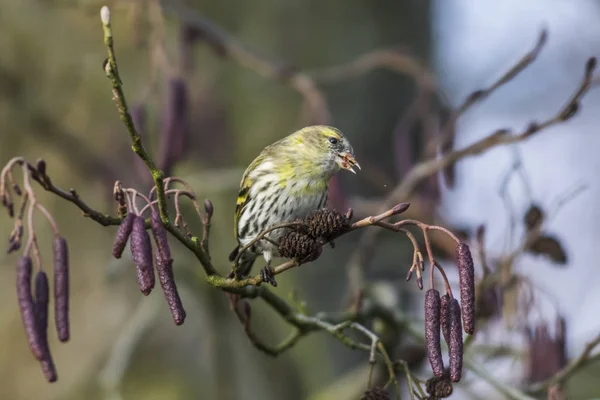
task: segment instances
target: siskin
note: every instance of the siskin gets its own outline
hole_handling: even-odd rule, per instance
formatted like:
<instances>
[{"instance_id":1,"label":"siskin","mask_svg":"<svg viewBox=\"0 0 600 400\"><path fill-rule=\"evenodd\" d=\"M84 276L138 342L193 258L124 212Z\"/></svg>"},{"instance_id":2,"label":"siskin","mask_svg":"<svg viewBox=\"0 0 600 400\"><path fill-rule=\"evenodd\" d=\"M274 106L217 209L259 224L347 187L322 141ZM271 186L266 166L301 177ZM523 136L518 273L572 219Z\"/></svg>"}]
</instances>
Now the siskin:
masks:
<instances>
[{"instance_id":1,"label":"siskin","mask_svg":"<svg viewBox=\"0 0 600 400\"><path fill-rule=\"evenodd\" d=\"M328 185L331 177L342 168L355 173L354 167L361 168L355 159L353 149L347 138L338 129L327 126L308 126L266 147L245 171L241 181L234 218L234 230L238 245L229 256L230 261L234 261L240 250L264 230L274 225L305 217L308 213L326 206L328 197ZM285 234L287 229L276 229L248 248L240 257L236 274L238 278L248 275L257 257L262 254L267 264L265 268L269 271L272 258L279 256L277 244Z\"/></svg>"}]
</instances>

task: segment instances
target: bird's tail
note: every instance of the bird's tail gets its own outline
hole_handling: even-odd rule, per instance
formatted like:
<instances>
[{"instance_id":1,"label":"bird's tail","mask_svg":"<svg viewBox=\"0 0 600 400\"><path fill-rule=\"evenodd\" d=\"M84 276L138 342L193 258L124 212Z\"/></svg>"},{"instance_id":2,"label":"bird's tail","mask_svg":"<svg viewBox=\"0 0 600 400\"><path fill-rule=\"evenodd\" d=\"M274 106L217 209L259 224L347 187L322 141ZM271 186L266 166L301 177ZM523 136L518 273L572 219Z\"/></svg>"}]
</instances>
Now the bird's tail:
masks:
<instances>
[{"instance_id":1,"label":"bird's tail","mask_svg":"<svg viewBox=\"0 0 600 400\"><path fill-rule=\"evenodd\" d=\"M248 275L250 272L257 257L255 254L247 251L240 257L237 268L237 277L242 278ZM229 261L233 262L238 255L241 246L237 246L229 255ZM234 270L228 276L230 279L234 277Z\"/></svg>"}]
</instances>

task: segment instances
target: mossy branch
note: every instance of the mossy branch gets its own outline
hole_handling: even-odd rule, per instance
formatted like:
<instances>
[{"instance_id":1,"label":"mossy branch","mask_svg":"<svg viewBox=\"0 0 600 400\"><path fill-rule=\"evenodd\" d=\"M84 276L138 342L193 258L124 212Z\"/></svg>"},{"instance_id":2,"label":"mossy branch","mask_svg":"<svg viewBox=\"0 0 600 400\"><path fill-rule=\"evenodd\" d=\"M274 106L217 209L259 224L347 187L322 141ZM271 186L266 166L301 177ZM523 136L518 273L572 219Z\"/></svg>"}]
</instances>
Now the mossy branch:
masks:
<instances>
[{"instance_id":1,"label":"mossy branch","mask_svg":"<svg viewBox=\"0 0 600 400\"><path fill-rule=\"evenodd\" d=\"M189 249L193 252L200 262L208 276L212 276L217 274L216 270L213 266L208 256L204 251L200 243L200 239L196 237L187 237L176 227L171 223L167 207L167 202L165 194L164 179L164 173L156 164L153 159L144 147L141 137L134 124L128 108L119 73L114 48L113 37L110 18L110 10L105 5L101 10L101 19L104 36L104 41L108 53L108 57L104 64L104 68L107 76L110 80L112 85L113 99L119 112L121 119L125 125L130 137L132 145L132 149L142 160L151 174L156 190L159 211L162 222L166 229Z\"/></svg>"}]
</instances>

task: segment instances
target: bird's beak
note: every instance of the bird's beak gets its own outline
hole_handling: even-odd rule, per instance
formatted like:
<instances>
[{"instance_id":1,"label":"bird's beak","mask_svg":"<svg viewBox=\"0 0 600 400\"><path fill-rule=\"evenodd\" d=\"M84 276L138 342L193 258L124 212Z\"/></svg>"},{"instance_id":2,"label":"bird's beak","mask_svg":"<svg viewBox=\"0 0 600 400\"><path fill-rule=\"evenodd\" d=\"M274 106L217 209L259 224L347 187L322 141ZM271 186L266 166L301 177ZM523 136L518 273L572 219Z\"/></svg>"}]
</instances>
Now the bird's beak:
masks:
<instances>
[{"instance_id":1,"label":"bird's beak","mask_svg":"<svg viewBox=\"0 0 600 400\"><path fill-rule=\"evenodd\" d=\"M340 167L356 174L356 172L353 167L355 167L359 170L361 169L360 165L356 162L356 160L352 154L350 153L344 152L340 152L342 153L338 153L337 162Z\"/></svg>"}]
</instances>

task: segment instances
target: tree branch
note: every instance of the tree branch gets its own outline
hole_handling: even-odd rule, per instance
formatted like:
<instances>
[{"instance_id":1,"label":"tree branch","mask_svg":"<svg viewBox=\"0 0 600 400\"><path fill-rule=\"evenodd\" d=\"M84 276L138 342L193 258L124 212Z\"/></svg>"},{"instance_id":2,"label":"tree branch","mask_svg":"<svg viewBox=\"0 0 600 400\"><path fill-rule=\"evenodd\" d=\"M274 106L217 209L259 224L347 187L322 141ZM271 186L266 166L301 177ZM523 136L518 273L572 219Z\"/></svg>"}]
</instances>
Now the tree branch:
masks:
<instances>
[{"instance_id":1,"label":"tree branch","mask_svg":"<svg viewBox=\"0 0 600 400\"><path fill-rule=\"evenodd\" d=\"M104 42L106 46L108 54L108 58L104 65L105 72L112 84L113 97L121 118L127 129L132 143L132 150L142 159L152 176L156 190L159 211L162 222L166 229L194 253L200 262L208 276L212 276L217 275L217 271L213 266L210 260L203 250L197 237L188 238L175 226L171 223L167 208L164 184L163 180L164 176L163 171L158 168L152 158L147 152L143 145L140 135L136 129L128 109L119 74L113 43L113 38L110 20L110 11L105 5L101 10L101 18L104 36Z\"/></svg>"},{"instance_id":2,"label":"tree branch","mask_svg":"<svg viewBox=\"0 0 600 400\"><path fill-rule=\"evenodd\" d=\"M533 122L519 134L511 134L509 130L500 129L488 136L481 139L462 149L455 150L437 157L422 162L416 165L410 170L402 181L381 203L380 210L385 210L395 203L399 199L407 199L411 197L418 185L428 177L462 159L479 154L496 147L523 142L539 132L568 120L576 114L580 106L580 101L590 88L592 83L592 77L596 64L596 58L590 58L586 64L583 79L566 104L553 115L541 123ZM369 249L373 248L378 233L375 229L364 233L350 258L349 264L349 277L351 289L355 290L362 285L362 272L356 272L362 270L368 263ZM506 76L514 77L516 73L511 73ZM489 90L497 88L498 84L492 86ZM520 72L520 68L514 71Z\"/></svg>"},{"instance_id":3,"label":"tree branch","mask_svg":"<svg viewBox=\"0 0 600 400\"><path fill-rule=\"evenodd\" d=\"M264 77L274 79L287 84L302 96L309 108L314 124L330 124L331 116L325 96L321 92L312 78L307 74L301 71L297 71L293 66L280 63L273 62L249 50L214 23L204 18L192 9L177 2L171 2L161 1L162 6L166 13L170 13L186 24L195 28L205 41L219 55L226 58L230 58L242 66L254 71Z\"/></svg>"},{"instance_id":4,"label":"tree branch","mask_svg":"<svg viewBox=\"0 0 600 400\"><path fill-rule=\"evenodd\" d=\"M562 384L578 371L585 366L596 361L600 360L600 353L592 354L592 353L600 344L600 334L586 345L582 353L552 377L546 381L533 385L527 388L527 392L534 394L541 393L558 384Z\"/></svg>"}]
</instances>

